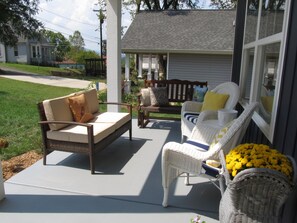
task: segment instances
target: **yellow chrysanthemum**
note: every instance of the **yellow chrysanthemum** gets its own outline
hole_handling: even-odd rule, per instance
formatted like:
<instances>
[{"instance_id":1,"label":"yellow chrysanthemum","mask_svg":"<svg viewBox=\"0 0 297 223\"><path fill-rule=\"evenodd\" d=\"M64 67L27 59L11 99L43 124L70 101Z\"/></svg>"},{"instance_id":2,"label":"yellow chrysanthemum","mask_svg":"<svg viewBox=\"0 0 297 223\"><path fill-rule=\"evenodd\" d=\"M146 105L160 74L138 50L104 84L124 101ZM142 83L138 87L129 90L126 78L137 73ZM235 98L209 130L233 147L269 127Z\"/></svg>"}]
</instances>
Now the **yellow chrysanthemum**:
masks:
<instances>
[{"instance_id":1,"label":"yellow chrysanthemum","mask_svg":"<svg viewBox=\"0 0 297 223\"><path fill-rule=\"evenodd\" d=\"M281 172L287 176L291 179L293 170L292 166L290 162L286 156L274 149L270 149L269 146L261 144L241 144L235 148L230 151L226 158L226 166L228 171L233 177L241 171L247 168L267 168L276 170Z\"/></svg>"}]
</instances>

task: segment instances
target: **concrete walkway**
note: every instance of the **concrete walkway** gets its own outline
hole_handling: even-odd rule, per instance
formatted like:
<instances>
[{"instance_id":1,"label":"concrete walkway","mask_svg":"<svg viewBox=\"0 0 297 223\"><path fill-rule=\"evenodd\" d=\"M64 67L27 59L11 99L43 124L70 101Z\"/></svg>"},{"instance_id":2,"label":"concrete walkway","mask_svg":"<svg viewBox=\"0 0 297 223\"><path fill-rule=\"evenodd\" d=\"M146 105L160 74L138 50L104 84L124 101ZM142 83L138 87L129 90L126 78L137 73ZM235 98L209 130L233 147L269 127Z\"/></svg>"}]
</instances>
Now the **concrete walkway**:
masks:
<instances>
[{"instance_id":1,"label":"concrete walkway","mask_svg":"<svg viewBox=\"0 0 297 223\"><path fill-rule=\"evenodd\" d=\"M83 89L87 88L91 85L91 81L68 78L55 76L45 76L27 72L23 72L14 70L13 69L1 68L1 69L6 74L0 74L0 77L12 79L22 81L34 83L47 85L61 87L67 87L72 88ZM101 90L106 88L106 84L100 82L99 85L99 89Z\"/></svg>"}]
</instances>

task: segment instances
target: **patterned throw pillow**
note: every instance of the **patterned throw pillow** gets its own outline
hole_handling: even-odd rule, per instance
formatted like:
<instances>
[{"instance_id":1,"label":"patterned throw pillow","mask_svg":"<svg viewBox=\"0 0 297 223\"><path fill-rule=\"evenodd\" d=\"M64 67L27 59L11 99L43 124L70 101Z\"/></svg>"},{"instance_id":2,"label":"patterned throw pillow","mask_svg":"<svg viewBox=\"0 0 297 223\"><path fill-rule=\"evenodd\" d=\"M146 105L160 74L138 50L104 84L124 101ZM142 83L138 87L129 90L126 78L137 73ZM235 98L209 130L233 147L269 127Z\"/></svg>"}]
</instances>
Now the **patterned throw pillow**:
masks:
<instances>
[{"instance_id":1,"label":"patterned throw pillow","mask_svg":"<svg viewBox=\"0 0 297 223\"><path fill-rule=\"evenodd\" d=\"M204 97L207 91L208 91L208 87L205 87L195 86L193 94L193 99L192 99L193 101L202 102L204 101Z\"/></svg>"},{"instance_id":2,"label":"patterned throw pillow","mask_svg":"<svg viewBox=\"0 0 297 223\"><path fill-rule=\"evenodd\" d=\"M218 143L220 139L224 137L224 136L228 131L232 124L233 124L234 120L232 120L232 121L228 123L221 129L220 130L214 137L214 138L211 144L210 145L209 150L210 150Z\"/></svg>"},{"instance_id":3,"label":"patterned throw pillow","mask_svg":"<svg viewBox=\"0 0 297 223\"><path fill-rule=\"evenodd\" d=\"M168 98L167 87L153 87L149 88L150 93L150 97L151 105L154 106L165 106L169 104Z\"/></svg>"}]
</instances>

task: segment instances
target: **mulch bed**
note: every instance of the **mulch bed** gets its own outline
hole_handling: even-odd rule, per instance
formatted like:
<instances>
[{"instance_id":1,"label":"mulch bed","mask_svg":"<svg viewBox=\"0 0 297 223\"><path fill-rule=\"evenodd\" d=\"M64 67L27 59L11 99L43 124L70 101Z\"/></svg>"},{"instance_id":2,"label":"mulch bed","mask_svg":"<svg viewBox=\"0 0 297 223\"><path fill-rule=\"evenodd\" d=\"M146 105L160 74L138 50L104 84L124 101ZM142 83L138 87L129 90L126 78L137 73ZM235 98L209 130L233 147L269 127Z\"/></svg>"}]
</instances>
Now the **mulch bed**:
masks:
<instances>
[{"instance_id":1,"label":"mulch bed","mask_svg":"<svg viewBox=\"0 0 297 223\"><path fill-rule=\"evenodd\" d=\"M17 156L5 161L2 161L2 166L3 176L4 180L7 180L16 174L20 172L26 168L30 166L42 158L42 154L40 154L34 151L30 151L26 153L18 156Z\"/></svg>"}]
</instances>

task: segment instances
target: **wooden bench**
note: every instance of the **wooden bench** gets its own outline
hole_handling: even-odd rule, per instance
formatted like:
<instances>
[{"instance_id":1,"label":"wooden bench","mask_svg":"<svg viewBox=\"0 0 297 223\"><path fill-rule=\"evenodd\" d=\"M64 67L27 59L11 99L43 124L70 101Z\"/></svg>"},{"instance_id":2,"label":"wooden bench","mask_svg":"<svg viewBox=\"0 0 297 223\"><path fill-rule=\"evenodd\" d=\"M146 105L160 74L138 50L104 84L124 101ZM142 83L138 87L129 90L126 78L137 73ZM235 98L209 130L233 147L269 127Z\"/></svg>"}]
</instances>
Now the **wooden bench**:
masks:
<instances>
[{"instance_id":1,"label":"wooden bench","mask_svg":"<svg viewBox=\"0 0 297 223\"><path fill-rule=\"evenodd\" d=\"M137 108L138 114L138 126L143 128L149 123L150 119L152 119L155 117L150 116L150 113L176 114L181 114L181 103L188 101L193 99L193 94L195 86L207 86L207 82L192 81L173 79L171 80L145 80L144 86L138 95L138 104ZM150 97L151 93L151 88L162 88L160 87L166 88L167 93L166 95L168 99L168 104L164 105L152 105ZM173 118L165 118L168 119L175 119ZM159 117L156 119L160 119Z\"/></svg>"}]
</instances>

